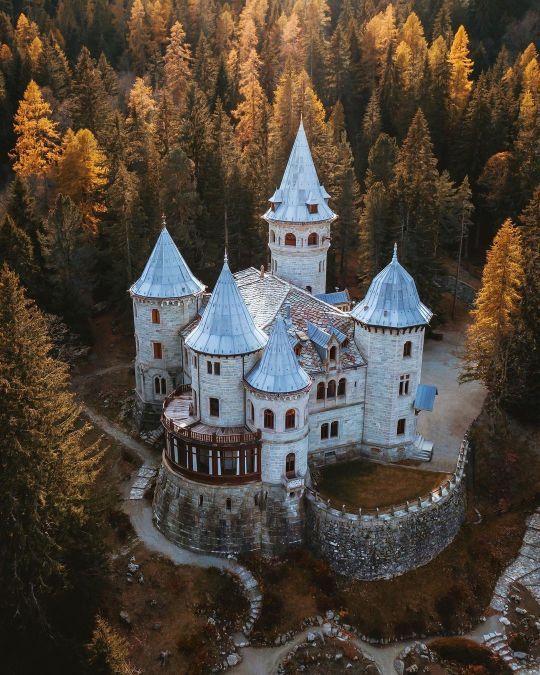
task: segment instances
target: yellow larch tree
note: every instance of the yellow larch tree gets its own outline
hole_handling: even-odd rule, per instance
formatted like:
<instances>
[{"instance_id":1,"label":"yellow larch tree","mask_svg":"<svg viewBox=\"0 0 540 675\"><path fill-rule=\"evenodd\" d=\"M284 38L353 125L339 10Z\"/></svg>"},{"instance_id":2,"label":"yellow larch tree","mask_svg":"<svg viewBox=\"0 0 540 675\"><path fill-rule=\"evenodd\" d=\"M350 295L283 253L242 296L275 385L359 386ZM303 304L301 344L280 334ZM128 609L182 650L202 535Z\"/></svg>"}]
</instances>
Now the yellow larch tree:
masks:
<instances>
[{"instance_id":1,"label":"yellow larch tree","mask_svg":"<svg viewBox=\"0 0 540 675\"><path fill-rule=\"evenodd\" d=\"M449 97L450 103L455 117L459 117L464 111L468 101L472 86L472 79L470 78L473 68L473 62L469 56L469 41L467 33L462 24L458 29L453 40L448 57L450 68Z\"/></svg>"},{"instance_id":2,"label":"yellow larch tree","mask_svg":"<svg viewBox=\"0 0 540 675\"><path fill-rule=\"evenodd\" d=\"M164 63L165 81L167 89L173 101L178 106L180 110L184 110L188 87L191 77L190 69L191 57L191 51L189 46L185 40L186 35L182 25L179 21L176 21L172 27L170 33L169 42L165 52Z\"/></svg>"},{"instance_id":3,"label":"yellow larch tree","mask_svg":"<svg viewBox=\"0 0 540 675\"><path fill-rule=\"evenodd\" d=\"M96 231L99 214L105 211L102 198L102 189L106 185L108 172L105 153L99 148L96 138L89 129L80 129L75 133L69 128L63 139L61 151L56 172L56 187L58 193L71 198L83 216L83 224L91 233Z\"/></svg>"},{"instance_id":4,"label":"yellow larch tree","mask_svg":"<svg viewBox=\"0 0 540 675\"><path fill-rule=\"evenodd\" d=\"M39 86L31 79L25 91L14 118L14 130L17 136L16 146L10 155L14 162L14 170L21 178L26 179L33 177L44 177L50 170L58 155L58 138L57 124L51 117L52 111L50 105L44 100Z\"/></svg>"},{"instance_id":5,"label":"yellow larch tree","mask_svg":"<svg viewBox=\"0 0 540 675\"><path fill-rule=\"evenodd\" d=\"M478 380L483 382L494 400L502 400L505 396L511 342L513 338L524 278L523 274L523 256L519 231L508 218L499 230L488 253L482 277L482 284L477 296L472 314L473 322L467 331L467 336L464 368L461 377L461 381Z\"/></svg>"}]
</instances>

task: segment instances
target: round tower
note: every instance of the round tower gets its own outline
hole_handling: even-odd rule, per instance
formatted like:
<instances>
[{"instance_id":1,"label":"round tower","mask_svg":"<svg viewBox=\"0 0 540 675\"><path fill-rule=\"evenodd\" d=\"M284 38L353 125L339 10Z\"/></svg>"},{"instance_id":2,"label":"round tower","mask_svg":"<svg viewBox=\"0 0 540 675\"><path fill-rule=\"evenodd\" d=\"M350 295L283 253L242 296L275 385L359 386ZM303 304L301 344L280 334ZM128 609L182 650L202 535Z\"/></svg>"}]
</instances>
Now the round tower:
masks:
<instances>
[{"instance_id":1,"label":"round tower","mask_svg":"<svg viewBox=\"0 0 540 675\"><path fill-rule=\"evenodd\" d=\"M270 484L286 484L288 479L304 478L307 471L308 439L309 429L307 409L311 384L311 378L301 367L292 348L283 318L279 314L274 321L271 337L260 361L248 375L245 381L247 392L247 425L254 429L261 429L263 446L261 473L262 482Z\"/></svg>"},{"instance_id":2,"label":"round tower","mask_svg":"<svg viewBox=\"0 0 540 675\"><path fill-rule=\"evenodd\" d=\"M283 279L314 294L326 293L326 276L327 254L330 244L330 236L331 224L337 217L327 204L330 196L319 182L302 121L301 121L280 187L269 200L270 207L263 217L269 225L269 246L271 254L271 272Z\"/></svg>"},{"instance_id":3,"label":"round tower","mask_svg":"<svg viewBox=\"0 0 540 675\"><path fill-rule=\"evenodd\" d=\"M357 303L351 313L355 323L355 341L367 360L363 445L370 455L392 461L403 459L412 453L416 437L416 422L415 395L420 382L425 329L433 314L420 300L414 280L400 264L397 257L397 245L395 245L392 261L374 278L364 299Z\"/></svg>"},{"instance_id":4,"label":"round tower","mask_svg":"<svg viewBox=\"0 0 540 675\"><path fill-rule=\"evenodd\" d=\"M191 322L197 314L205 287L191 272L165 226L162 230L141 276L129 289L132 298L136 348L135 366L136 394L136 417L139 427L149 427L158 424L163 401L168 394L184 381L185 371L179 334L181 329Z\"/></svg>"}]
</instances>

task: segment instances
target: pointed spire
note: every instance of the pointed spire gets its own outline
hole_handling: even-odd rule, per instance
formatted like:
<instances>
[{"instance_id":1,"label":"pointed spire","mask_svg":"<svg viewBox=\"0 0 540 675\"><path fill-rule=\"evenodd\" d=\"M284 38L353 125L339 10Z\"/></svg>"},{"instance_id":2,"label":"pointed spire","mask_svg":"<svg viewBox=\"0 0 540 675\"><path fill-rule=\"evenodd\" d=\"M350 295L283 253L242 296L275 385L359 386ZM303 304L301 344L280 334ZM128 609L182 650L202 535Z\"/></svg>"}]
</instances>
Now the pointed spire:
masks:
<instances>
[{"instance_id":1,"label":"pointed spire","mask_svg":"<svg viewBox=\"0 0 540 675\"><path fill-rule=\"evenodd\" d=\"M262 357L246 378L248 385L259 391L270 393L290 393L300 391L309 386L311 379L300 365L294 352L287 332L284 319L279 313L274 320L271 335Z\"/></svg>"},{"instance_id":2,"label":"pointed spire","mask_svg":"<svg viewBox=\"0 0 540 675\"><path fill-rule=\"evenodd\" d=\"M186 340L186 344L195 351L210 355L220 355L229 356L246 354L257 351L263 348L268 340L266 334L256 326L241 295L235 280L230 270L226 253L224 264L210 299L199 324L189 335Z\"/></svg>"},{"instance_id":3,"label":"pointed spire","mask_svg":"<svg viewBox=\"0 0 540 675\"><path fill-rule=\"evenodd\" d=\"M335 219L335 215L327 204L328 194L319 181L305 131L302 118L301 118L297 134L282 180L280 187L269 200L274 206L274 210L269 209L264 217L268 220L284 222L317 222Z\"/></svg>"},{"instance_id":4,"label":"pointed spire","mask_svg":"<svg viewBox=\"0 0 540 675\"><path fill-rule=\"evenodd\" d=\"M421 302L414 280L399 262L397 256L397 243L395 243L391 262L374 278L364 299L357 303L351 313L356 320L366 325L399 328L419 326L428 324L433 314L430 309Z\"/></svg>"},{"instance_id":5,"label":"pointed spire","mask_svg":"<svg viewBox=\"0 0 540 675\"><path fill-rule=\"evenodd\" d=\"M170 235L163 220L163 227L141 276L130 288L130 294L142 297L163 299L184 297L201 293L205 287L192 273Z\"/></svg>"}]
</instances>

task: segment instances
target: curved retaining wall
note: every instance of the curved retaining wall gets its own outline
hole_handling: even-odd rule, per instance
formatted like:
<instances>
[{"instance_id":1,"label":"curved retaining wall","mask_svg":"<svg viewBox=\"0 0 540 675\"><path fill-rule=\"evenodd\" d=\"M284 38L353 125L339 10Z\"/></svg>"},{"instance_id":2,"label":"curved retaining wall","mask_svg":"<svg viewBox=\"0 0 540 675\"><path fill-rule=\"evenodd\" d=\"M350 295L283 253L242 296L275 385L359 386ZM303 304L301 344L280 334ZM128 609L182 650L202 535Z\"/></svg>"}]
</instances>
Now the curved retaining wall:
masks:
<instances>
[{"instance_id":1,"label":"curved retaining wall","mask_svg":"<svg viewBox=\"0 0 540 675\"><path fill-rule=\"evenodd\" d=\"M153 504L154 523L167 538L179 545L195 551L218 555L236 555L259 551L266 555L280 555L291 547L302 543L303 529L303 503L301 491L289 493L284 486L263 484L259 481L238 485L209 485L193 481L175 472L164 458L157 478Z\"/></svg>"},{"instance_id":2,"label":"curved retaining wall","mask_svg":"<svg viewBox=\"0 0 540 675\"><path fill-rule=\"evenodd\" d=\"M312 491L306 493L306 539L311 548L328 561L334 570L341 574L363 580L371 580L395 577L429 562L453 541L464 521L466 505L465 467L469 442L465 439L460 449L456 471L451 478L438 489L416 501L374 514L352 514L333 508Z\"/></svg>"}]
</instances>

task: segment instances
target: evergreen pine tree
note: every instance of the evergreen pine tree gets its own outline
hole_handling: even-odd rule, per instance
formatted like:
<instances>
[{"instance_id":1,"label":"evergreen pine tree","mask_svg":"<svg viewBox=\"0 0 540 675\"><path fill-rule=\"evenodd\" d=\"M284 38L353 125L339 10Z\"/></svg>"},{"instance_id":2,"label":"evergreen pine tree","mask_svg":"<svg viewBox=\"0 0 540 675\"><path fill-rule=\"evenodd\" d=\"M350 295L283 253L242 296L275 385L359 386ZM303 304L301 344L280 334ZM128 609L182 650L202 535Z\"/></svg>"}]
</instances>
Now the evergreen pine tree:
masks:
<instances>
[{"instance_id":1,"label":"evergreen pine tree","mask_svg":"<svg viewBox=\"0 0 540 675\"><path fill-rule=\"evenodd\" d=\"M44 318L33 302L27 299L16 275L4 265L0 273L0 422L3 433L0 461L0 514L3 530L2 553L0 557L0 579L4 588L0 598L0 624L3 640L9 639L13 655L17 660L14 670L25 671L24 662L34 657L45 658L39 647L39 639L54 633L52 607L78 575L79 597L85 598L83 574L94 574L97 566L103 563L95 530L95 521L90 508L99 457L95 446L86 449L82 441L88 429L79 423L79 409L69 388L67 365L51 357L52 346ZM30 630L33 636L34 649L28 654L14 646L24 644ZM86 569L78 568L87 554ZM68 608L64 605L62 612L68 614Z\"/></svg>"}]
</instances>

